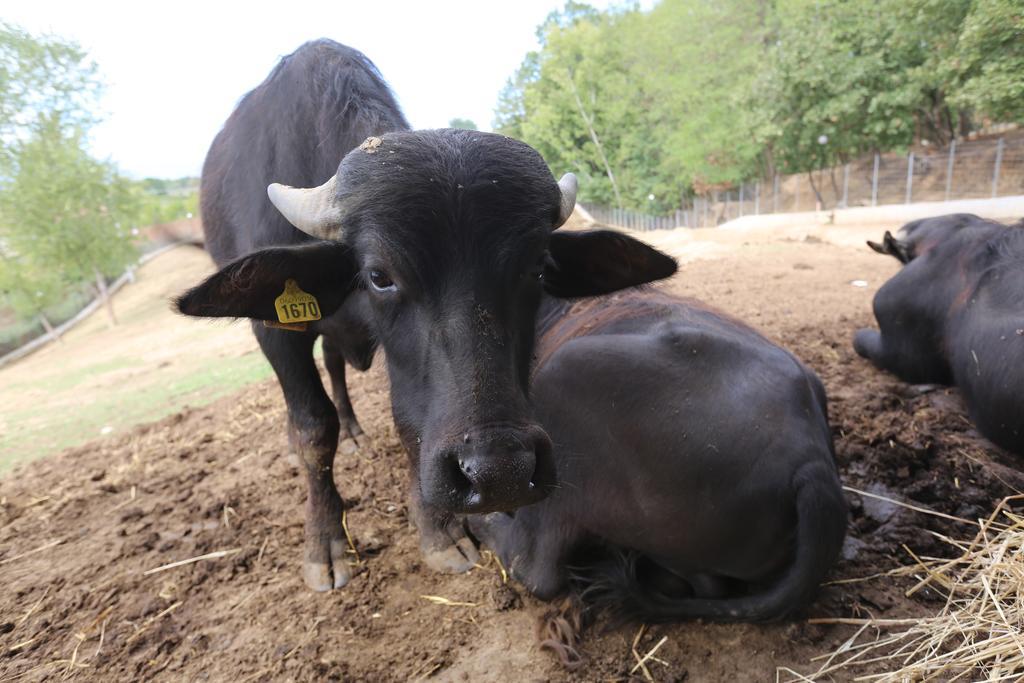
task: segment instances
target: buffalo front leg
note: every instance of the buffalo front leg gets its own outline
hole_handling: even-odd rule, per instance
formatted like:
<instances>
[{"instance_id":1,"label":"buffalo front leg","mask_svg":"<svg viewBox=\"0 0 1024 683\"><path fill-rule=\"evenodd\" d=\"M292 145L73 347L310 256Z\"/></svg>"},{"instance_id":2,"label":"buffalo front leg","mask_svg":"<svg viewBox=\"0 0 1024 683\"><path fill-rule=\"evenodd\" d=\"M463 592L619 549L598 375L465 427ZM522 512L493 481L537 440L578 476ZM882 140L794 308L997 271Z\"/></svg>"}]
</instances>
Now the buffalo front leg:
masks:
<instances>
[{"instance_id":1,"label":"buffalo front leg","mask_svg":"<svg viewBox=\"0 0 1024 683\"><path fill-rule=\"evenodd\" d=\"M420 548L425 562L433 570L444 573L464 573L478 563L480 558L478 550L466 533L461 519L451 514L439 511L423 504L418 489L418 483L414 482L411 500L411 517L420 534Z\"/></svg>"},{"instance_id":2,"label":"buffalo front leg","mask_svg":"<svg viewBox=\"0 0 1024 683\"><path fill-rule=\"evenodd\" d=\"M346 376L346 362L345 357L337 342L324 335L323 350L325 366L331 381L332 392L339 422L339 448L343 455L359 451L372 454L372 444L357 420L351 402L347 387Z\"/></svg>"},{"instance_id":3,"label":"buffalo front leg","mask_svg":"<svg viewBox=\"0 0 1024 683\"><path fill-rule=\"evenodd\" d=\"M289 440L307 474L308 491L305 512L303 573L306 584L315 591L324 591L345 586L353 572L347 558L348 547L342 523L343 503L333 481L333 464L338 442L339 420L334 406L323 387L313 356L315 335L270 329L255 324L256 336L264 353L273 367L283 391L288 412L289 426Z\"/></svg>"}]
</instances>

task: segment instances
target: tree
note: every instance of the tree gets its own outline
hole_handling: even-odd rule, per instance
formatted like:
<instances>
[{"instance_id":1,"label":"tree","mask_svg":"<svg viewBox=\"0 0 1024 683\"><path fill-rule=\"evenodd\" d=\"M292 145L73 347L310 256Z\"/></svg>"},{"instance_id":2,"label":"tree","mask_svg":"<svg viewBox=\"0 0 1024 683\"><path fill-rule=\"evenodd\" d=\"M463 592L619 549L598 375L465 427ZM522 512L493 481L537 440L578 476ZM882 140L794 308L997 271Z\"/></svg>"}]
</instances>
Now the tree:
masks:
<instances>
[{"instance_id":1,"label":"tree","mask_svg":"<svg viewBox=\"0 0 1024 683\"><path fill-rule=\"evenodd\" d=\"M690 194L728 188L779 168L788 172L813 172L874 151L902 150L924 139L942 146L971 129L972 120L1024 120L1024 6L1017 0L662 0L646 13L630 6L602 11L571 0L538 28L539 50L529 53L498 97L494 128L536 146L557 174L571 169L579 175L581 200L656 211L675 209Z\"/></svg>"},{"instance_id":2,"label":"tree","mask_svg":"<svg viewBox=\"0 0 1024 683\"><path fill-rule=\"evenodd\" d=\"M472 120L465 118L460 118L456 117L451 119L448 124L448 128L471 130L478 130L478 128Z\"/></svg>"},{"instance_id":3,"label":"tree","mask_svg":"<svg viewBox=\"0 0 1024 683\"><path fill-rule=\"evenodd\" d=\"M0 195L0 227L5 251L24 264L22 290L32 293L38 286L35 279L51 278L55 272L66 286L91 280L105 304L111 324L117 324L106 290L106 277L120 273L135 257L127 225L136 210L128 182L119 177L112 165L92 159L85 150L84 133L76 129L67 132L58 112L41 118L32 137L16 146L17 170Z\"/></svg>"},{"instance_id":4,"label":"tree","mask_svg":"<svg viewBox=\"0 0 1024 683\"><path fill-rule=\"evenodd\" d=\"M523 139L538 149L557 173L570 169L580 176L582 200L659 211L675 209L692 187L734 183L752 174L761 149L752 136L753 121L743 106L746 92L755 76L760 52L760 19L738 0L713 4L702 0L665 0L647 14L631 7L602 13L580 3L568 3L562 12L551 14L539 31L541 50L530 54L502 92L496 109L496 130Z\"/></svg>"},{"instance_id":5,"label":"tree","mask_svg":"<svg viewBox=\"0 0 1024 683\"><path fill-rule=\"evenodd\" d=\"M948 65L955 79L953 99L957 103L993 120L1024 122L1024 7L1019 0L976 0L972 3Z\"/></svg>"},{"instance_id":6,"label":"tree","mask_svg":"<svg viewBox=\"0 0 1024 683\"><path fill-rule=\"evenodd\" d=\"M564 14L552 14L542 27L542 51L528 55L516 76L502 92L496 124L499 132L522 139L537 148L557 174L573 170L580 178L580 199L622 206L630 199L623 196L617 172L626 165L618 132L637 128L636 112L626 95L629 85L615 26L633 12L601 14L579 3L569 3Z\"/></svg>"},{"instance_id":7,"label":"tree","mask_svg":"<svg viewBox=\"0 0 1024 683\"><path fill-rule=\"evenodd\" d=\"M0 22L0 181L11 171L14 143L37 124L39 115L56 113L64 126L87 129L97 121L94 111L103 86L97 76L97 67L77 44L52 36L34 36L10 24Z\"/></svg>"},{"instance_id":8,"label":"tree","mask_svg":"<svg viewBox=\"0 0 1024 683\"><path fill-rule=\"evenodd\" d=\"M921 137L943 144L953 139L962 114L948 106L948 80L941 65L954 44L970 0L881 0L871 3L831 1L792 0L778 4L774 18L774 44L759 82L752 93L751 107L760 114L759 138L784 169L791 172L809 171L843 162L864 152L905 148Z\"/></svg>"},{"instance_id":9,"label":"tree","mask_svg":"<svg viewBox=\"0 0 1024 683\"><path fill-rule=\"evenodd\" d=\"M49 336L56 338L53 326L46 314L46 309L60 301L66 294L65 284L58 272L41 268L25 259L21 259L0 249L0 299L22 319L38 318Z\"/></svg>"},{"instance_id":10,"label":"tree","mask_svg":"<svg viewBox=\"0 0 1024 683\"><path fill-rule=\"evenodd\" d=\"M755 174L762 147L752 135L756 122L746 101L764 58L766 23L763 2L755 4L738 0L665 0L632 26L630 84L643 95L637 105L645 110L643 129L636 142L658 157L651 192L665 198L663 208L676 207L683 193L733 185Z\"/></svg>"},{"instance_id":11,"label":"tree","mask_svg":"<svg viewBox=\"0 0 1024 683\"><path fill-rule=\"evenodd\" d=\"M106 276L118 274L135 257L127 225L137 206L128 185L111 164L93 159L87 152L87 130L98 121L94 113L101 88L94 65L78 45L50 36L33 36L8 24L0 24L0 253L5 265L2 285L5 298L18 311L41 315L44 308L81 282L93 282L104 302L112 324L116 322L106 291Z\"/></svg>"}]
</instances>

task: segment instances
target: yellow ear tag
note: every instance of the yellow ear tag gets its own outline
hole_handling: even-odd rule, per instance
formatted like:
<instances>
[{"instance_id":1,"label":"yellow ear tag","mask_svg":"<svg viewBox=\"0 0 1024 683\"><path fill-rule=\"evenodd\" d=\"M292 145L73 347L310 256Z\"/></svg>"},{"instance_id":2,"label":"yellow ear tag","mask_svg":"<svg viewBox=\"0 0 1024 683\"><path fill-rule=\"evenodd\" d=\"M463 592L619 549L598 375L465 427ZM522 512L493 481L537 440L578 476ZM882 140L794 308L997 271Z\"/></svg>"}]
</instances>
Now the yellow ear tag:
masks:
<instances>
[{"instance_id":1,"label":"yellow ear tag","mask_svg":"<svg viewBox=\"0 0 1024 683\"><path fill-rule=\"evenodd\" d=\"M275 299L275 307L280 323L289 324L313 321L321 319L321 314L318 302L314 296L302 290L294 279L288 279L285 284L284 292Z\"/></svg>"}]
</instances>

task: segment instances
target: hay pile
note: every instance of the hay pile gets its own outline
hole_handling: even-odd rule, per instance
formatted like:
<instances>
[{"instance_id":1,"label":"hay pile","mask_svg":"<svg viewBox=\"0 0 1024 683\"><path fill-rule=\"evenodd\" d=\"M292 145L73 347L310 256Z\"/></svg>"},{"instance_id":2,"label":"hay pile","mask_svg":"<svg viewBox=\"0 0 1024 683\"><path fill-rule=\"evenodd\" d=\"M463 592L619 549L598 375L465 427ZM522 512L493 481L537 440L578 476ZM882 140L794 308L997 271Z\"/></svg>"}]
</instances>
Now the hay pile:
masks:
<instances>
[{"instance_id":1,"label":"hay pile","mask_svg":"<svg viewBox=\"0 0 1024 683\"><path fill-rule=\"evenodd\" d=\"M1012 509L1024 502L1024 494L1003 499L988 519L975 523L979 530L970 543L936 535L961 553L956 559L919 558L910 552L916 563L887 574L916 577L917 583L906 592L910 596L927 586L946 594L946 604L937 616L919 619L811 619L811 623L842 623L860 626L836 651L815 659L823 662L815 673L804 675L788 669L780 669L776 680L785 682L831 680L836 679L881 682L980 680L987 681L1021 680L1024 676L1024 513ZM887 673L860 673L864 670L886 669Z\"/></svg>"}]
</instances>

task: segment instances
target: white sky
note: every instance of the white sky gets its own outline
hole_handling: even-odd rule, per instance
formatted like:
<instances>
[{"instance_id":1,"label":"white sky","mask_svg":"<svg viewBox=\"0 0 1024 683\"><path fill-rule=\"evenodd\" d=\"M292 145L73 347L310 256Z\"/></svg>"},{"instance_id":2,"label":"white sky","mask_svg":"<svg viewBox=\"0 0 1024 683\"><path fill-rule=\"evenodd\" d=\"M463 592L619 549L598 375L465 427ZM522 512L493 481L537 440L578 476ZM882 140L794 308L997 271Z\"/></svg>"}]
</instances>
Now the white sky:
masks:
<instances>
[{"instance_id":1,"label":"white sky","mask_svg":"<svg viewBox=\"0 0 1024 683\"><path fill-rule=\"evenodd\" d=\"M128 175L166 177L198 175L208 146L239 98L262 81L279 58L309 39L328 37L361 50L380 68L414 128L444 127L454 116L472 119L482 130L489 130L498 93L529 50L536 48L535 29L563 0L339 0L316 2L290 0L239 2L180 0L120 2L93 0L5 0L0 19L36 33L47 32L78 41L97 63L108 88L102 104L105 120L93 133L93 151L97 156L114 160ZM592 0L591 4L603 8L615 2Z\"/></svg>"}]
</instances>

